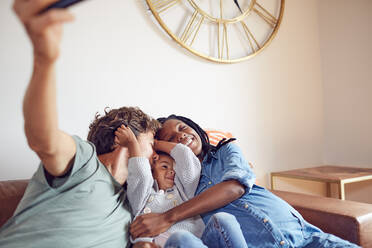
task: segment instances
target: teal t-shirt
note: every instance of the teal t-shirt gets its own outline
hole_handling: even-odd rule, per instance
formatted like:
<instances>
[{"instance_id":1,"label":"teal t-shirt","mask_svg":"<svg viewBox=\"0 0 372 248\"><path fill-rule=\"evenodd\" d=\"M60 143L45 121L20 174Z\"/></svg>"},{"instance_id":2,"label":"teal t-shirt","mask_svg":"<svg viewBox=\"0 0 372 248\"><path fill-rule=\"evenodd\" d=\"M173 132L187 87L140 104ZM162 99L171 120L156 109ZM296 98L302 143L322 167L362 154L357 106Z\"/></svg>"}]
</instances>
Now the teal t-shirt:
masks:
<instances>
[{"instance_id":1,"label":"teal t-shirt","mask_svg":"<svg viewBox=\"0 0 372 248\"><path fill-rule=\"evenodd\" d=\"M31 179L24 195L13 216L0 230L0 247L13 248L27 247L44 248L78 248L82 247L117 248L125 248L128 243L128 232L131 216L123 187L114 179L104 165L99 161L93 144L82 140L78 137L74 136L77 148L75 160L68 174L62 178L54 178L50 180L42 164Z\"/></svg>"}]
</instances>

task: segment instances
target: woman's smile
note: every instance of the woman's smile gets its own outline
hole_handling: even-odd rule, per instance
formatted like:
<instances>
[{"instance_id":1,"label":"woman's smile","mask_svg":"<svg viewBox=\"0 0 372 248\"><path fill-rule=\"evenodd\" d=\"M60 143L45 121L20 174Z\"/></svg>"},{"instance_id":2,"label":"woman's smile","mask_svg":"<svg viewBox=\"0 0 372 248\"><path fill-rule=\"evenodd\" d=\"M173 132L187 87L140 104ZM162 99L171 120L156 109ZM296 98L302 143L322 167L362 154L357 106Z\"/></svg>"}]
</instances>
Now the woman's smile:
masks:
<instances>
[{"instance_id":1,"label":"woman's smile","mask_svg":"<svg viewBox=\"0 0 372 248\"><path fill-rule=\"evenodd\" d=\"M163 123L163 127L159 132L159 139L171 142L181 143L189 147L194 153L197 157L201 152L202 148L202 143L200 138L196 131L181 121L174 119L170 119Z\"/></svg>"},{"instance_id":2,"label":"woman's smile","mask_svg":"<svg viewBox=\"0 0 372 248\"><path fill-rule=\"evenodd\" d=\"M190 146L194 139L190 134L189 136L188 136L184 138L183 139L181 142L183 144L187 146Z\"/></svg>"}]
</instances>

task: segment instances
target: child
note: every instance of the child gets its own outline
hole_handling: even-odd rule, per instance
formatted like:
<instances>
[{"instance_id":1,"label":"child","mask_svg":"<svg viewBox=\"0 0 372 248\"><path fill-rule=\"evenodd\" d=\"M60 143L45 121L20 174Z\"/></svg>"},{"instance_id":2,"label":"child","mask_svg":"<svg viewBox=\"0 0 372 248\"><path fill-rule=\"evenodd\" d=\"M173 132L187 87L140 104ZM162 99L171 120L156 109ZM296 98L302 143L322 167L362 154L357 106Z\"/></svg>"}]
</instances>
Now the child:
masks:
<instances>
[{"instance_id":1,"label":"child","mask_svg":"<svg viewBox=\"0 0 372 248\"><path fill-rule=\"evenodd\" d=\"M116 137L115 142L120 145L128 148L129 154L128 168L127 193L128 199L135 217L143 214L152 213L162 213L194 197L195 192L199 182L201 167L199 160L187 145L190 144L191 140L185 139L183 143L178 144L164 141L155 141L155 149L161 152L158 156L153 156L154 158L150 166L150 161L146 158L141 156L141 148L131 129L124 126L120 126L115 133ZM197 237L202 239L207 238L211 239L211 235L216 235L216 230L211 231L217 220L223 227L225 233L220 235L225 235L230 232L239 237L235 239L236 244L231 244L235 247L246 247L245 241L237 221L233 216L219 214L214 218L214 222L205 226L200 216L196 216L176 223L166 232L154 238L139 238L131 242L137 242L141 241L154 242L163 247L170 234L179 231L188 231ZM221 242L213 247L226 247L226 243ZM234 220L224 221L223 218L232 218ZM226 239L216 237L216 240L222 240L226 241Z\"/></svg>"}]
</instances>

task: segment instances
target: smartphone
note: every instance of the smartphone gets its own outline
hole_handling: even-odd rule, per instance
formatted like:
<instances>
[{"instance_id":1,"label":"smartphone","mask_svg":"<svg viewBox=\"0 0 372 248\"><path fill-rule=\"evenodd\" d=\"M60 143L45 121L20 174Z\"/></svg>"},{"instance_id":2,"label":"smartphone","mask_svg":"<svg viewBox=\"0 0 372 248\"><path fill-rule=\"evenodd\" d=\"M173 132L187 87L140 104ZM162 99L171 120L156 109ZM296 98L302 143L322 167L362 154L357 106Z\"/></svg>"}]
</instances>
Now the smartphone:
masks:
<instances>
[{"instance_id":1,"label":"smartphone","mask_svg":"<svg viewBox=\"0 0 372 248\"><path fill-rule=\"evenodd\" d=\"M82 0L62 0L58 1L52 4L46 8L42 11L40 12L42 13L51 9L56 8L66 8L70 6L79 2L84 1Z\"/></svg>"}]
</instances>

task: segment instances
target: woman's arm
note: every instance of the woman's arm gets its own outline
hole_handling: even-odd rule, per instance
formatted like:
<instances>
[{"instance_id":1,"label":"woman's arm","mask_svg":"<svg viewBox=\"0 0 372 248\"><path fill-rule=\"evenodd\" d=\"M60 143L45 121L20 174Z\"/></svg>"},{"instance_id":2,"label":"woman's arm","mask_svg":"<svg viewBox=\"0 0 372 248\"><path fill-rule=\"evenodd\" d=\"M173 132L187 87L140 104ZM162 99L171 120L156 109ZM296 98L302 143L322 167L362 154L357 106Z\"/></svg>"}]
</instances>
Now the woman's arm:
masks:
<instances>
[{"instance_id":1,"label":"woman's arm","mask_svg":"<svg viewBox=\"0 0 372 248\"><path fill-rule=\"evenodd\" d=\"M171 154L171 150L178 144L176 143L160 140L154 140L154 148L156 151L160 151L164 152L168 154Z\"/></svg>"},{"instance_id":2,"label":"woman's arm","mask_svg":"<svg viewBox=\"0 0 372 248\"><path fill-rule=\"evenodd\" d=\"M197 196L186 202L164 213L158 214L153 214L155 213L140 216L134 221L130 228L131 235L135 238L143 236L155 236L167 230L170 226L179 221L220 208L241 197L245 193L244 187L237 180L231 180L229 181L225 181L214 186L206 190Z\"/></svg>"}]
</instances>

